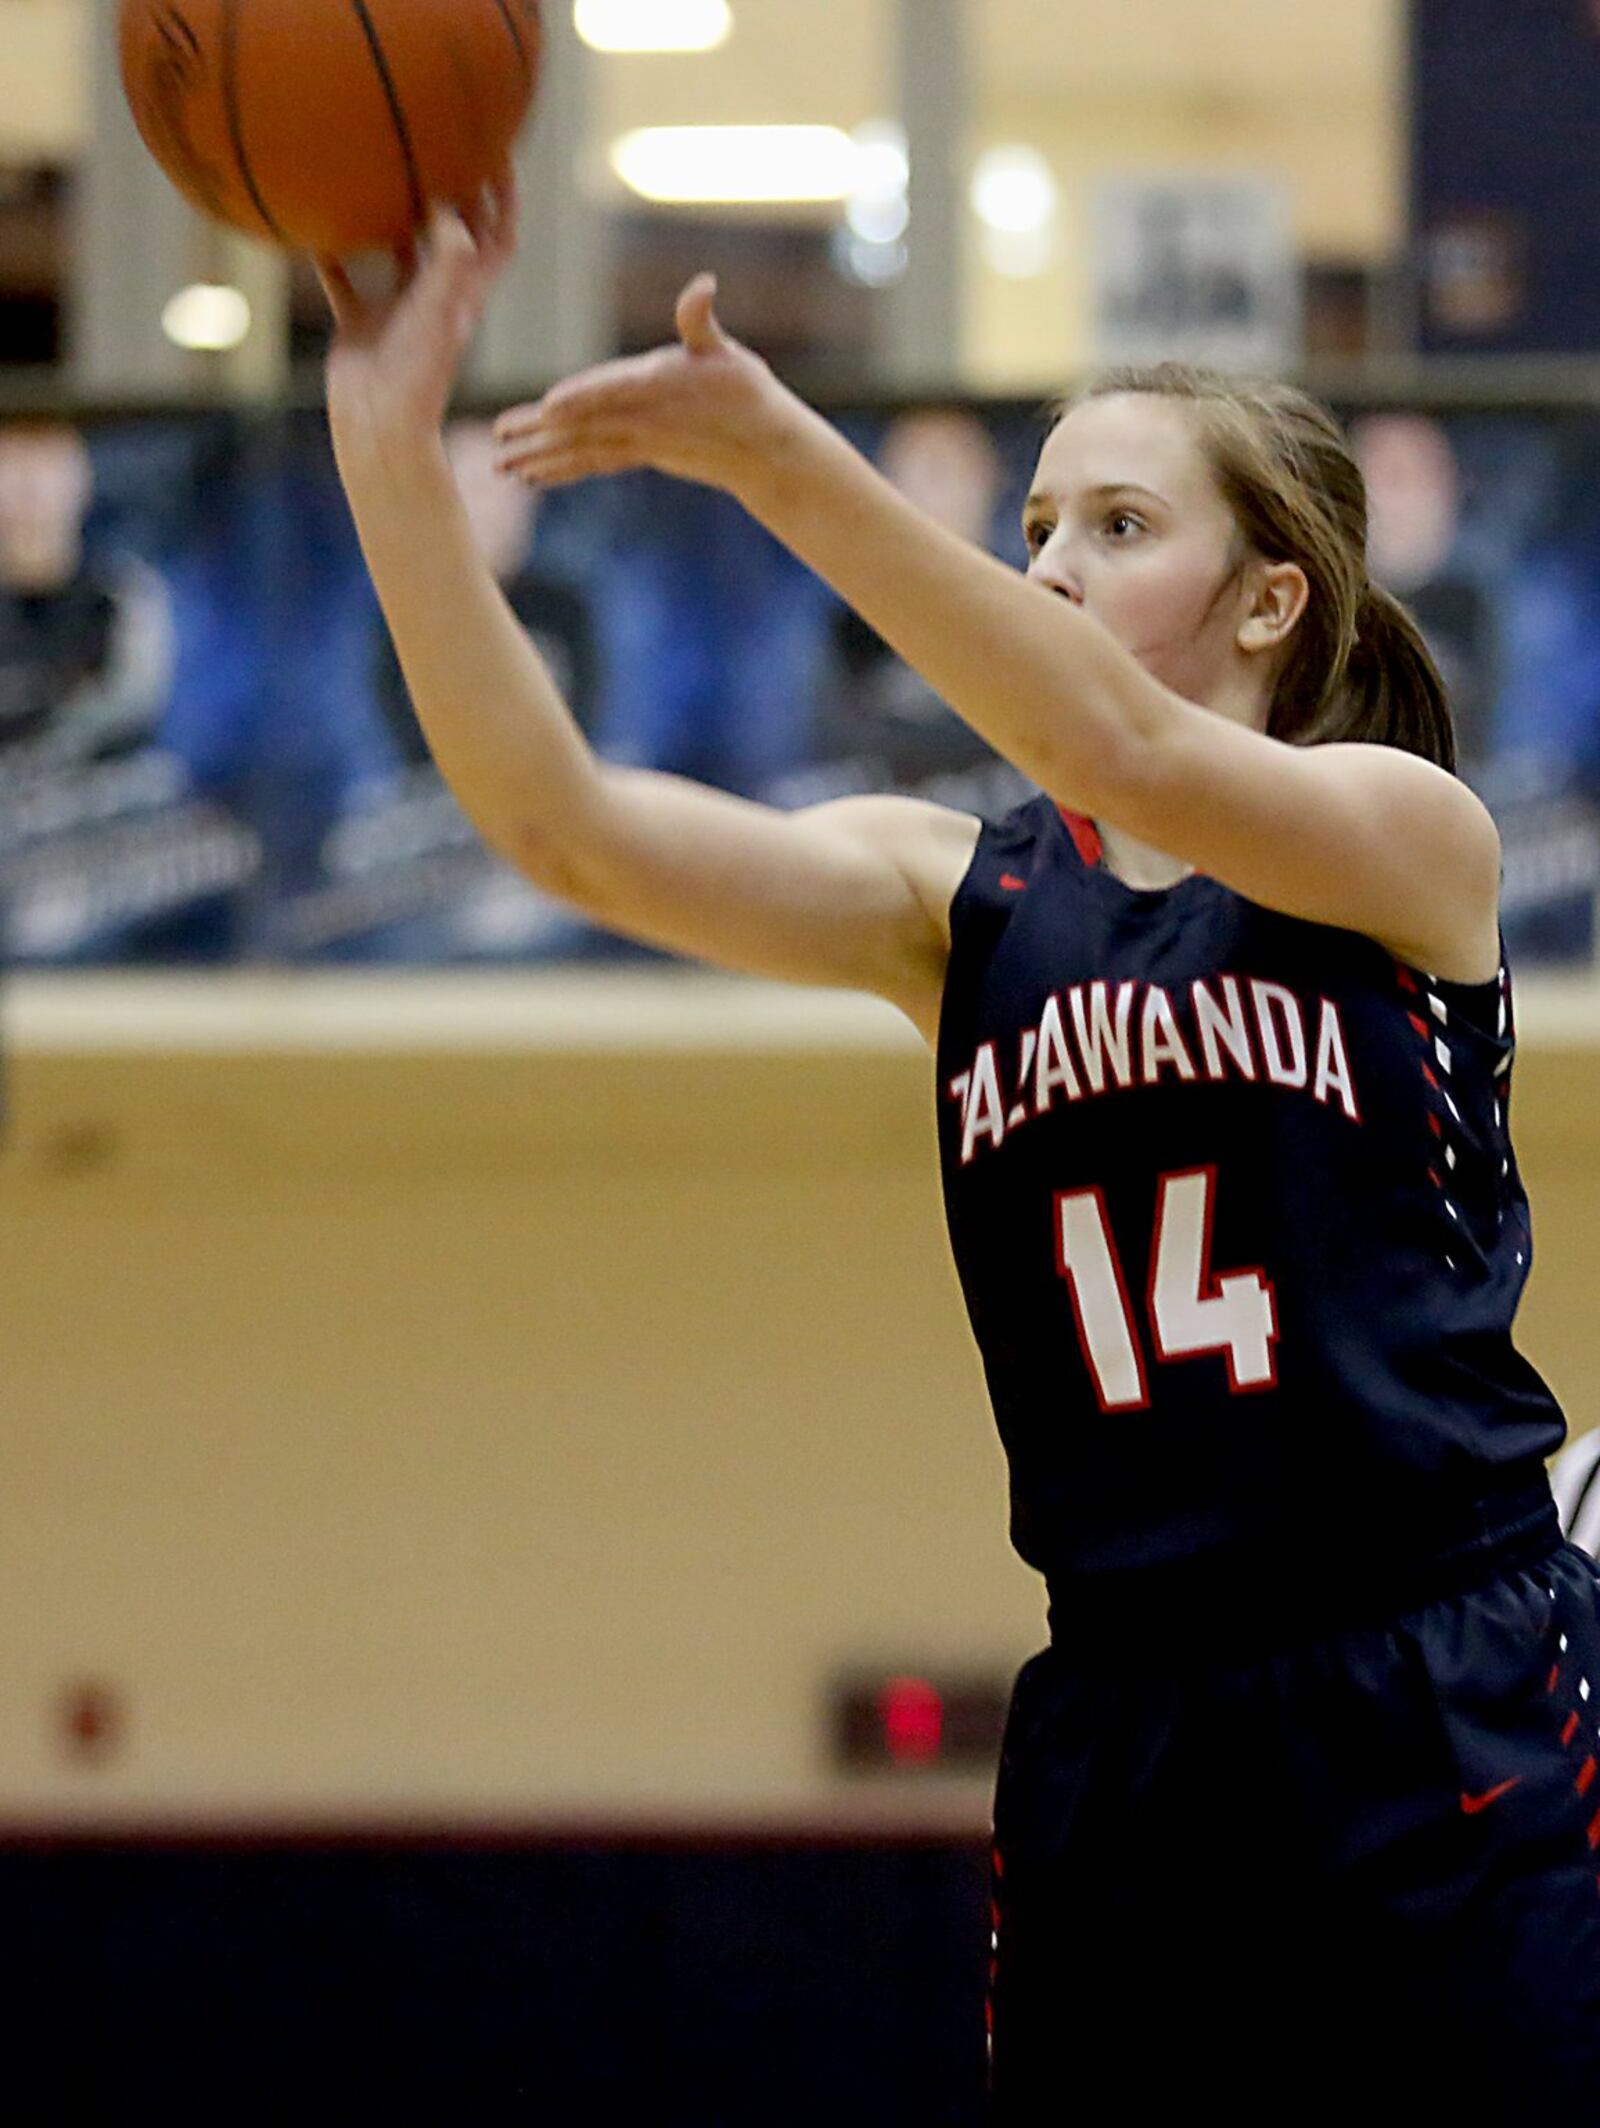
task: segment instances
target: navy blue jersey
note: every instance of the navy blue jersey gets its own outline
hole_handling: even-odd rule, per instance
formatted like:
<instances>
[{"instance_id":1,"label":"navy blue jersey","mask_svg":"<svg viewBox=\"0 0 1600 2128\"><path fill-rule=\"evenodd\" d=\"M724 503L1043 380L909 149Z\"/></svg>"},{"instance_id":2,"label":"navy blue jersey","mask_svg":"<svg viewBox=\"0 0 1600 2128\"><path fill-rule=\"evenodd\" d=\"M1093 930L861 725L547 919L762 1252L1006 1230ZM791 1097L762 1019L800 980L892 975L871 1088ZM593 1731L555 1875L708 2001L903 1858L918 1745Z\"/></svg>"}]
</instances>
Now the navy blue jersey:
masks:
<instances>
[{"instance_id":1,"label":"navy blue jersey","mask_svg":"<svg viewBox=\"0 0 1600 2128\"><path fill-rule=\"evenodd\" d=\"M1359 934L1270 911L1200 873L1162 890L1130 889L1104 866L1093 826L1039 796L985 827L956 897L938 1043L940 1155L952 1248L1010 1466L1014 1543L1051 1580L1200 1565L1247 1574L1311 1554L1374 1574L1481 1540L1534 1485L1565 1430L1554 1396L1512 1344L1511 1326L1531 1261L1527 1205L1506 1129L1514 1038L1509 976L1471 985L1434 980Z\"/></svg>"}]
</instances>

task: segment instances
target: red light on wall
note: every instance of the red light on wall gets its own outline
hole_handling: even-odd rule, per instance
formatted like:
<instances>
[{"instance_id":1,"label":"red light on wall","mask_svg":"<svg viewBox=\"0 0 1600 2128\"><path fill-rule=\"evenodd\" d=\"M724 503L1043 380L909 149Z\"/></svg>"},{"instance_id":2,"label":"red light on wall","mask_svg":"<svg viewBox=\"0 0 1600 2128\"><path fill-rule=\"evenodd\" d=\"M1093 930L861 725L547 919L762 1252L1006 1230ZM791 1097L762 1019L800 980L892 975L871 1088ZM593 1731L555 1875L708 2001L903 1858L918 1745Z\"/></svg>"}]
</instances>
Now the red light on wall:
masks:
<instances>
[{"instance_id":1,"label":"red light on wall","mask_svg":"<svg viewBox=\"0 0 1600 2128\"><path fill-rule=\"evenodd\" d=\"M926 1679L913 1676L897 1676L888 1680L879 1693L879 1707L886 1748L891 1759L898 1763L918 1763L938 1758L944 1739L944 1700L938 1690Z\"/></svg>"},{"instance_id":2,"label":"red light on wall","mask_svg":"<svg viewBox=\"0 0 1600 2128\"><path fill-rule=\"evenodd\" d=\"M56 1734L63 1754L84 1766L106 1765L121 1752L126 1742L127 1706L117 1686L104 1680L82 1680L63 1687L55 1707Z\"/></svg>"},{"instance_id":3,"label":"red light on wall","mask_svg":"<svg viewBox=\"0 0 1600 2128\"><path fill-rule=\"evenodd\" d=\"M1011 1685L1008 1674L928 1670L903 1664L891 1668L847 1672L830 1683L827 1702L834 1762L852 1773L884 1772L918 1778L952 1774L992 1777L1003 1733Z\"/></svg>"}]
</instances>

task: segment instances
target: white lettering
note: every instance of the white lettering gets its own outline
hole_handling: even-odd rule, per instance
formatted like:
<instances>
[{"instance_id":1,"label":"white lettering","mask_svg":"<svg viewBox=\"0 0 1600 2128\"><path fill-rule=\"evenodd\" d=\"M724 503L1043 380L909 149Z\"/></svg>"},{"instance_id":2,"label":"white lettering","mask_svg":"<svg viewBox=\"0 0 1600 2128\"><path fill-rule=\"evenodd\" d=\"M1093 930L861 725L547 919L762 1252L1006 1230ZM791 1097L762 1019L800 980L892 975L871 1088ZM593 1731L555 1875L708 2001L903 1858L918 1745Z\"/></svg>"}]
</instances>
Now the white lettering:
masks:
<instances>
[{"instance_id":1,"label":"white lettering","mask_svg":"<svg viewBox=\"0 0 1600 2128\"><path fill-rule=\"evenodd\" d=\"M1219 978L1226 1001L1225 1014L1203 980L1197 979L1192 986L1194 1012L1208 1076L1215 1081L1226 1077L1220 1050L1225 1047L1243 1078L1256 1079L1256 1065L1248 1030L1244 1004L1236 977L1228 975Z\"/></svg>"},{"instance_id":2,"label":"white lettering","mask_svg":"<svg viewBox=\"0 0 1600 2128\"><path fill-rule=\"evenodd\" d=\"M1038 1031L1037 1062L1034 1090L1034 1108L1037 1115L1050 1110L1054 1092L1058 1086L1064 1089L1068 1100L1075 1101L1082 1097L1082 1089L1069 1052L1058 995L1052 994L1046 1002Z\"/></svg>"},{"instance_id":3,"label":"white lettering","mask_svg":"<svg viewBox=\"0 0 1600 2128\"><path fill-rule=\"evenodd\" d=\"M1330 1091L1336 1092L1343 1110L1350 1120L1360 1122L1353 1081L1337 1007L1330 1000L1322 999L1319 1021L1313 1097L1326 1104Z\"/></svg>"},{"instance_id":4,"label":"white lettering","mask_svg":"<svg viewBox=\"0 0 1600 2128\"><path fill-rule=\"evenodd\" d=\"M1331 999L1303 1000L1283 984L1229 974L1190 981L1194 1025L1185 1029L1172 993L1162 985L1096 979L1044 997L1038 1026L1020 1030L1009 1108L999 1060L1002 1040L982 1043L970 1071L949 1081L948 1094L961 1108L961 1163L970 1164L984 1142L998 1148L1027 1121L1110 1090L1160 1086L1169 1068L1181 1082L1265 1079L1278 1086L1311 1091L1321 1106L1337 1106L1352 1123L1363 1120L1339 1008ZM1135 1004L1140 1007L1137 1060L1133 1052ZM1314 1023L1315 1071L1307 1060Z\"/></svg>"},{"instance_id":5,"label":"white lettering","mask_svg":"<svg viewBox=\"0 0 1600 2128\"><path fill-rule=\"evenodd\" d=\"M1144 1084L1157 1084L1161 1065L1169 1063L1175 1065L1182 1079L1193 1080L1197 1075L1196 1068L1183 1041L1166 990L1153 984L1147 991L1142 1018L1142 1065Z\"/></svg>"},{"instance_id":6,"label":"white lettering","mask_svg":"<svg viewBox=\"0 0 1600 2128\"><path fill-rule=\"evenodd\" d=\"M1114 1025L1107 1006L1107 982L1098 979L1089 985L1090 1005L1086 1016L1082 985L1075 985L1068 994L1080 1055L1089 1084L1095 1093L1103 1092L1106 1082L1106 1065L1109 1060L1117 1085L1126 1089L1133 1083L1130 1050L1130 1019L1135 985L1129 981L1118 985Z\"/></svg>"},{"instance_id":7,"label":"white lettering","mask_svg":"<svg viewBox=\"0 0 1600 2128\"><path fill-rule=\"evenodd\" d=\"M1307 1056L1303 1018L1298 998L1282 986L1252 978L1251 989L1267 1076L1274 1084L1304 1088L1307 1082ZM1276 1015L1281 1017L1281 1038Z\"/></svg>"},{"instance_id":8,"label":"white lettering","mask_svg":"<svg viewBox=\"0 0 1600 2128\"><path fill-rule=\"evenodd\" d=\"M986 1136L997 1149L1004 1141L1006 1125L999 1084L995 1045L990 1041L981 1046L976 1056L969 1095L964 1108L962 1164L969 1164L975 1155L978 1138Z\"/></svg>"}]
</instances>

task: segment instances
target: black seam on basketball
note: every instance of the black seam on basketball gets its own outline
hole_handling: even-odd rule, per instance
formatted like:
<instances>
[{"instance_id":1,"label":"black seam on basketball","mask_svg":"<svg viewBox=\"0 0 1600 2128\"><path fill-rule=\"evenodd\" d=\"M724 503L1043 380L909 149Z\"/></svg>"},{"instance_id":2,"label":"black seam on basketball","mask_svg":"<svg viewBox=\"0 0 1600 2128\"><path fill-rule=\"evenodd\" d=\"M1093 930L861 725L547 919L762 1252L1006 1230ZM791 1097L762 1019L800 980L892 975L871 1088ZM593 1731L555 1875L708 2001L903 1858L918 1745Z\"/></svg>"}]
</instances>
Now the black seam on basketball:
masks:
<instances>
[{"instance_id":1,"label":"black seam on basketball","mask_svg":"<svg viewBox=\"0 0 1600 2128\"><path fill-rule=\"evenodd\" d=\"M531 79L532 67L526 44L509 5L509 0L494 0L515 47L524 76Z\"/></svg>"},{"instance_id":2,"label":"black seam on basketball","mask_svg":"<svg viewBox=\"0 0 1600 2128\"><path fill-rule=\"evenodd\" d=\"M378 74L404 160L411 207L413 226L420 226L426 218L427 209L408 126L376 28L365 0L351 0L351 4L361 24Z\"/></svg>"},{"instance_id":3,"label":"black seam on basketball","mask_svg":"<svg viewBox=\"0 0 1600 2128\"><path fill-rule=\"evenodd\" d=\"M177 35L193 59L200 58L200 42L193 28L175 5L167 5L151 18L157 35L170 42L171 36Z\"/></svg>"},{"instance_id":4,"label":"black seam on basketball","mask_svg":"<svg viewBox=\"0 0 1600 2128\"><path fill-rule=\"evenodd\" d=\"M268 209L260 191L245 148L237 76L237 35L238 13L243 0L223 0L222 19L221 81L228 129L240 175L253 205L268 229L280 244L287 244L288 240Z\"/></svg>"}]
</instances>

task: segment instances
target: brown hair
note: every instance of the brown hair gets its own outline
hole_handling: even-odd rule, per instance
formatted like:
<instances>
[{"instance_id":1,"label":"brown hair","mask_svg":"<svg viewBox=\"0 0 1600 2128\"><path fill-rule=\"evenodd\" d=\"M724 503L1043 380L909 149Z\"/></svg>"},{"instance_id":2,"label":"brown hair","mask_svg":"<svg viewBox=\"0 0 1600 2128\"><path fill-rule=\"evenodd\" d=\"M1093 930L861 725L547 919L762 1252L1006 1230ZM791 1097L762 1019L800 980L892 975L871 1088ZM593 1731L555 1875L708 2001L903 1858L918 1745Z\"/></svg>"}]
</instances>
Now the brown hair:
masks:
<instances>
[{"instance_id":1,"label":"brown hair","mask_svg":"<svg viewBox=\"0 0 1600 2128\"><path fill-rule=\"evenodd\" d=\"M1372 580L1367 567L1367 496L1362 473L1334 416L1305 393L1271 380L1235 379L1180 363L1107 370L1056 407L1056 420L1091 399L1130 393L1183 401L1243 538L1266 561L1296 563L1307 575L1311 595L1277 679L1266 726L1269 735L1300 745L1356 740L1391 745L1455 770L1455 739L1446 685L1414 619L1399 601Z\"/></svg>"}]
</instances>

